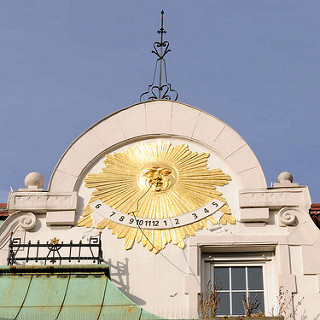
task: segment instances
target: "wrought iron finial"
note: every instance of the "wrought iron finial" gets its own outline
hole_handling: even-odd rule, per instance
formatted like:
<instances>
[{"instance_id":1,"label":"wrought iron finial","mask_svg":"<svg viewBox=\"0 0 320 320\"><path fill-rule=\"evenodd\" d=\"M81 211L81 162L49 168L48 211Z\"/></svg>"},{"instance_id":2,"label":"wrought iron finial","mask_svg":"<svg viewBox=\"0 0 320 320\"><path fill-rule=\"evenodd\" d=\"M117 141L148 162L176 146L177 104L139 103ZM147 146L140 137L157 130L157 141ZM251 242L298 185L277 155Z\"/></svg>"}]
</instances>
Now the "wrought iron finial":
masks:
<instances>
[{"instance_id":1,"label":"wrought iron finial","mask_svg":"<svg viewBox=\"0 0 320 320\"><path fill-rule=\"evenodd\" d=\"M55 236L53 239L50 239L50 244L55 245L59 244L59 240L61 239L57 239Z\"/></svg>"},{"instance_id":2,"label":"wrought iron finial","mask_svg":"<svg viewBox=\"0 0 320 320\"><path fill-rule=\"evenodd\" d=\"M177 91L171 88L171 84L167 82L166 62L164 58L167 53L171 51L169 48L169 42L163 40L163 37L166 32L163 25L163 20L164 12L162 9L161 14L161 26L157 33L160 34L160 42L156 41L153 45L154 50L150 51L155 54L157 58L155 66L153 79L152 83L148 87L148 91L144 92L140 97L140 102L144 101L157 99L174 100L176 101L178 97ZM159 83L155 82L159 79Z\"/></svg>"}]
</instances>

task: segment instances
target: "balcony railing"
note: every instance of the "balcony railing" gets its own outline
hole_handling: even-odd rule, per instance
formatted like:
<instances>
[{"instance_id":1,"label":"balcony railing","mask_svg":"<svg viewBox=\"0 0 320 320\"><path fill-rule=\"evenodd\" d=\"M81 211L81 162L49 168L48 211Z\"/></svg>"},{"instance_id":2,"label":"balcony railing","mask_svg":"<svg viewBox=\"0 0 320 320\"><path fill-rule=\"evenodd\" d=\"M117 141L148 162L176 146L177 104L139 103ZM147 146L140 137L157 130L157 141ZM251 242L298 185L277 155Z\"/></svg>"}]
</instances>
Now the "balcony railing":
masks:
<instances>
[{"instance_id":1,"label":"balcony railing","mask_svg":"<svg viewBox=\"0 0 320 320\"><path fill-rule=\"evenodd\" d=\"M26 243L22 243L22 239L14 237L12 233L10 237L8 260L7 258L8 265L21 264L26 264L33 262L36 264L53 264L58 263L61 265L63 261L64 264L77 262L78 263L85 261L94 263L101 264L103 260L101 241L101 233L95 237L90 237L88 242L84 244L81 240L76 244L72 240L68 243L60 242L60 239L54 238L46 243L40 243L40 241L33 243L30 241Z\"/></svg>"}]
</instances>

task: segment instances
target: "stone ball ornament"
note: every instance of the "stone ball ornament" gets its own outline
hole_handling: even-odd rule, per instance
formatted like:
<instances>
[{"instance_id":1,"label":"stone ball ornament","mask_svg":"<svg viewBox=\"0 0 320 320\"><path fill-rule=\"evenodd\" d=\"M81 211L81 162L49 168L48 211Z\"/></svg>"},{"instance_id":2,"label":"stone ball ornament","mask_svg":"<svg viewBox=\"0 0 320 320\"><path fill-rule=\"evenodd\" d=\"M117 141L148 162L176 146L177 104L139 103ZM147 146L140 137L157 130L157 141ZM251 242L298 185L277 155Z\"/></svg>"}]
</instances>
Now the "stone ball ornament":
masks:
<instances>
[{"instance_id":1,"label":"stone ball ornament","mask_svg":"<svg viewBox=\"0 0 320 320\"><path fill-rule=\"evenodd\" d=\"M42 175L40 173L36 172L31 172L26 176L24 181L25 185L28 189L42 189L44 185L44 179Z\"/></svg>"},{"instance_id":2,"label":"stone ball ornament","mask_svg":"<svg viewBox=\"0 0 320 320\"><path fill-rule=\"evenodd\" d=\"M278 182L280 183L286 181L290 181L292 184L293 180L293 175L289 172L285 171L281 173L278 176Z\"/></svg>"}]
</instances>

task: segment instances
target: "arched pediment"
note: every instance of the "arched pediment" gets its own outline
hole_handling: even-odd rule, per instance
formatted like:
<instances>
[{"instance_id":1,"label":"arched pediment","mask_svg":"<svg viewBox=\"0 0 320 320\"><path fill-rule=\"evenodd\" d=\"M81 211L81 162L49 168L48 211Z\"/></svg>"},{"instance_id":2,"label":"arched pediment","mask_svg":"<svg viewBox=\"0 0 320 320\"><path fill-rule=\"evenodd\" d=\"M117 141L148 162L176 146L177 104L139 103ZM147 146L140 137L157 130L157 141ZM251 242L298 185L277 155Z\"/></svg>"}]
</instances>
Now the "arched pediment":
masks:
<instances>
[{"instance_id":1,"label":"arched pediment","mask_svg":"<svg viewBox=\"0 0 320 320\"><path fill-rule=\"evenodd\" d=\"M102 119L87 130L72 143L62 156L53 172L49 185L49 191L73 191L83 172L102 155L132 142L158 137L175 137L202 144L217 153L233 170L236 175L239 189L247 189L266 188L265 178L259 162L249 146L239 134L226 124L212 115L198 109L179 102L175 102L164 100L156 100L130 106Z\"/></svg>"}]
</instances>

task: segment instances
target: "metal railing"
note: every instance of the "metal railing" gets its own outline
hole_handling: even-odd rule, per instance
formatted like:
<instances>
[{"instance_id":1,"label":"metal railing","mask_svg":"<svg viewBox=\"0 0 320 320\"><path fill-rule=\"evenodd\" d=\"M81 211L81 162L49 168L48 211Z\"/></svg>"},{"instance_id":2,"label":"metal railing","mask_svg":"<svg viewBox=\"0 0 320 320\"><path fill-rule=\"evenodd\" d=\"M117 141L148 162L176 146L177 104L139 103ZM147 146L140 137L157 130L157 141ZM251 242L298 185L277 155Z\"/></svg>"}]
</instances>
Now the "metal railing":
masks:
<instances>
[{"instance_id":1,"label":"metal railing","mask_svg":"<svg viewBox=\"0 0 320 320\"><path fill-rule=\"evenodd\" d=\"M33 244L30 240L28 243L22 243L21 238L14 238L12 232L10 237L8 258L7 261L8 265L21 264L27 263L34 260L35 264L39 262L45 265L48 263L53 264L58 263L61 265L62 261L69 263L74 262L90 261L93 263L101 264L103 262L103 258L101 242L101 231L97 237L90 237L88 243L83 243L81 240L77 243L73 243L72 239L69 243L64 243L55 237L46 243L40 243L40 240Z\"/></svg>"}]
</instances>

